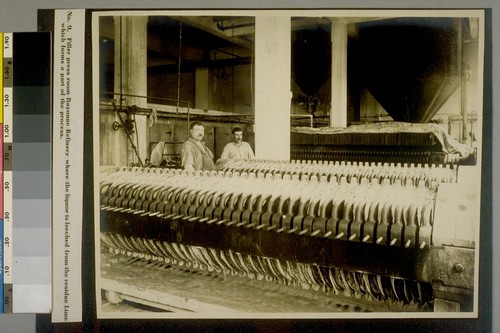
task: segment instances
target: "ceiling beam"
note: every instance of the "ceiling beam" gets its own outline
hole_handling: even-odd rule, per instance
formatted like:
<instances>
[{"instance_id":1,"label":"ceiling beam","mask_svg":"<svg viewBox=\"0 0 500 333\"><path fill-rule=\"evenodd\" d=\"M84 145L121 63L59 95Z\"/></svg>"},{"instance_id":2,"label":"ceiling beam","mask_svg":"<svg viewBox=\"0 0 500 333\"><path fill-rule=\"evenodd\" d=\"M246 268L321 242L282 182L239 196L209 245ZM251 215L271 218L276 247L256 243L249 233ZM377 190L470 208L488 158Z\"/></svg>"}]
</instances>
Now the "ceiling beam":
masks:
<instances>
[{"instance_id":1,"label":"ceiling beam","mask_svg":"<svg viewBox=\"0 0 500 333\"><path fill-rule=\"evenodd\" d=\"M196 28L209 32L214 35L218 37L227 41L246 48L251 49L253 48L253 43L241 38L238 38L238 36L233 36L231 32L227 30L226 31L222 31L217 28L216 22L213 21L212 17L193 17L183 16L182 20L188 24Z\"/></svg>"}]
</instances>

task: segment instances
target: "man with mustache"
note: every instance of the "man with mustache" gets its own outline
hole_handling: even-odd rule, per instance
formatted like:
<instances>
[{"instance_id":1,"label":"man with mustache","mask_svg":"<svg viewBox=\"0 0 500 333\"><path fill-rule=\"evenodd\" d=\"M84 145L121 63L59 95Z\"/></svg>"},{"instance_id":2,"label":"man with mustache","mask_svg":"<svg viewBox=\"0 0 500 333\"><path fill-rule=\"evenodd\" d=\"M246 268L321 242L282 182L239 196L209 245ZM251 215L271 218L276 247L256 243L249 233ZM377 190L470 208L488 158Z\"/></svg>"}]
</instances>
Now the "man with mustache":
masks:
<instances>
[{"instance_id":1,"label":"man with mustache","mask_svg":"<svg viewBox=\"0 0 500 333\"><path fill-rule=\"evenodd\" d=\"M204 143L202 140L204 137L204 125L198 122L195 122L190 125L189 136L190 136L188 140L184 142L181 148L181 163L184 170L192 171L199 170L214 170L215 168L213 160L214 155Z\"/></svg>"}]
</instances>

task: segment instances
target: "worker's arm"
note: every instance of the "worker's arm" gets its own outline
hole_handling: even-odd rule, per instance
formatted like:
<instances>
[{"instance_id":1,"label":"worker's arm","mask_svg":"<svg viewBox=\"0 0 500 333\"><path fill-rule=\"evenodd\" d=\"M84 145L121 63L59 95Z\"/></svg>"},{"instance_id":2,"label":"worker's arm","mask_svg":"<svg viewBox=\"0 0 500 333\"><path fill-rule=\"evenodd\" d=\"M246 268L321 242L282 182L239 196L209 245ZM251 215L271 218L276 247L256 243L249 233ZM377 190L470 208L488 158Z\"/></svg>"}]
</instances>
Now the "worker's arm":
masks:
<instances>
[{"instance_id":1,"label":"worker's arm","mask_svg":"<svg viewBox=\"0 0 500 333\"><path fill-rule=\"evenodd\" d=\"M191 171L195 171L194 166L194 152L193 150L195 147L187 142L186 142L182 145L181 150L181 164L184 170Z\"/></svg>"}]
</instances>

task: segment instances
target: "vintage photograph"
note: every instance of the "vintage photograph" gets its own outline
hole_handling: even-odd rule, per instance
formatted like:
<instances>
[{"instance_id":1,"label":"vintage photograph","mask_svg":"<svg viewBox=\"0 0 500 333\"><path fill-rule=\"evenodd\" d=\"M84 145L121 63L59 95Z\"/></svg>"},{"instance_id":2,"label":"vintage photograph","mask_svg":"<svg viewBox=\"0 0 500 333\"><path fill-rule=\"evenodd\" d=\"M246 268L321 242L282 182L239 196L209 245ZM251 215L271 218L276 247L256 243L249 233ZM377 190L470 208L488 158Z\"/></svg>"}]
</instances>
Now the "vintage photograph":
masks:
<instances>
[{"instance_id":1,"label":"vintage photograph","mask_svg":"<svg viewBox=\"0 0 500 333\"><path fill-rule=\"evenodd\" d=\"M98 318L472 318L478 317L480 211L483 104L484 14L482 10L330 10L242 10L94 11L92 15L96 296Z\"/></svg>"}]
</instances>

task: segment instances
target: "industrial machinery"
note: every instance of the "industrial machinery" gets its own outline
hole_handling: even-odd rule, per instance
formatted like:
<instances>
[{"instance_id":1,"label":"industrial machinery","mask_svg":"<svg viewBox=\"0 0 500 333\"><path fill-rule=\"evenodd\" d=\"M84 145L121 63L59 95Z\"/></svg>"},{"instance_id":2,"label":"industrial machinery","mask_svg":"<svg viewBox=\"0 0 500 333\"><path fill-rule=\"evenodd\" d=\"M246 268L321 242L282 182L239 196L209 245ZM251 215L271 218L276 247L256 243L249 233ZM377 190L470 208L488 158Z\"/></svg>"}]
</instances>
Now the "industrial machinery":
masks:
<instances>
[{"instance_id":1,"label":"industrial machinery","mask_svg":"<svg viewBox=\"0 0 500 333\"><path fill-rule=\"evenodd\" d=\"M401 122L382 122L369 124L355 125L345 128L334 128L330 127L314 128L300 127L292 128L291 137L291 159L303 160L342 161L393 162L404 161L410 163L433 164L451 164L472 165L476 164L476 152L469 146L460 143L448 135L439 125L430 123L426 124L417 124Z\"/></svg>"},{"instance_id":2,"label":"industrial machinery","mask_svg":"<svg viewBox=\"0 0 500 333\"><path fill-rule=\"evenodd\" d=\"M349 41L347 68L349 107L346 113L350 122L362 122L362 92L368 92L395 122L336 128L291 128L291 161L227 161L218 172L186 172L174 169L102 167L99 177L100 189L100 286L105 304L131 303L147 305L149 311L189 311L216 316L246 313L329 313L342 311L363 312L474 312L477 298L479 211L479 182L474 149L451 141L439 126L429 123L459 87L465 91L461 96L463 137L481 137L467 129L467 104L465 100L466 77L464 68L468 47L463 41L473 21L450 18L403 18L371 20L357 24ZM321 52L311 51L309 34L294 33L292 77L307 101L314 101L331 77L330 33L321 33L317 39ZM315 117L315 102L306 109Z\"/></svg>"},{"instance_id":3,"label":"industrial machinery","mask_svg":"<svg viewBox=\"0 0 500 333\"><path fill-rule=\"evenodd\" d=\"M121 168L102 169L100 177L101 285L107 302L118 303L126 300L170 311L221 311L225 313L262 312L282 313L287 312L386 311L472 311L474 302L476 238L479 218L477 189L468 181L468 167L379 163L341 162L229 161L222 171L190 173L173 169Z\"/></svg>"}]
</instances>

